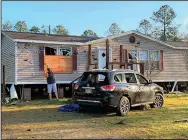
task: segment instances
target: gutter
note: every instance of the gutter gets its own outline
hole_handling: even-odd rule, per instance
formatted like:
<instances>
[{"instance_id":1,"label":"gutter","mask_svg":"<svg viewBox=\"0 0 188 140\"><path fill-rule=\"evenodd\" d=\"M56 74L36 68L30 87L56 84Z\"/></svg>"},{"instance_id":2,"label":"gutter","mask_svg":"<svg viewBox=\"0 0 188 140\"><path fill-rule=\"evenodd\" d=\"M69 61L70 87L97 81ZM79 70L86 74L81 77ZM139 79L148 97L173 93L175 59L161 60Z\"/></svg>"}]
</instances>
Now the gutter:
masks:
<instances>
[{"instance_id":1,"label":"gutter","mask_svg":"<svg viewBox=\"0 0 188 140\"><path fill-rule=\"evenodd\" d=\"M19 39L13 39L13 41L17 42L30 43L39 43L50 44L54 44L67 45L82 45L85 43L77 42L63 42L49 41L37 40L33 40Z\"/></svg>"}]
</instances>

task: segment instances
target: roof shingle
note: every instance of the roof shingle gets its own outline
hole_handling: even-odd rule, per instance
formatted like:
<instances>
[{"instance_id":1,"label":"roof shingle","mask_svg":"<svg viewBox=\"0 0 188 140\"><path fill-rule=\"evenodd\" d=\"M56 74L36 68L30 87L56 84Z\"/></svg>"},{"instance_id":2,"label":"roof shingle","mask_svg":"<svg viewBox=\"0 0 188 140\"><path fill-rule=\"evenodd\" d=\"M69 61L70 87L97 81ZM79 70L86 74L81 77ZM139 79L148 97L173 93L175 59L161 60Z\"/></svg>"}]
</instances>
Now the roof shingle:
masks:
<instances>
[{"instance_id":1,"label":"roof shingle","mask_svg":"<svg viewBox=\"0 0 188 140\"><path fill-rule=\"evenodd\" d=\"M100 38L98 37L91 37L77 36L61 35L46 34L38 33L21 32L9 31L2 31L11 38L14 39L19 39L36 40L50 41L65 42L79 42L83 43L85 42L95 40Z\"/></svg>"},{"instance_id":2,"label":"roof shingle","mask_svg":"<svg viewBox=\"0 0 188 140\"><path fill-rule=\"evenodd\" d=\"M176 47L183 47L188 48L188 42L186 41L180 41L176 42L166 41L165 43L172 45Z\"/></svg>"}]
</instances>

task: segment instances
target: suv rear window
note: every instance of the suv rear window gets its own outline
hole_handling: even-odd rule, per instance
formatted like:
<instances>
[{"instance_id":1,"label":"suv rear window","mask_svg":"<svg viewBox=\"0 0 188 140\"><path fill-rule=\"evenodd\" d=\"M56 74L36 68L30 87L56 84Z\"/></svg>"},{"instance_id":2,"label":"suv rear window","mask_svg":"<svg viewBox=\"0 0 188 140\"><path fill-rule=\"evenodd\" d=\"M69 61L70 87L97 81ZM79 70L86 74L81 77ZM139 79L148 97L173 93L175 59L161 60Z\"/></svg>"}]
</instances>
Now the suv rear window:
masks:
<instances>
[{"instance_id":1,"label":"suv rear window","mask_svg":"<svg viewBox=\"0 0 188 140\"><path fill-rule=\"evenodd\" d=\"M87 82L94 84L94 83L97 84L103 84L107 82L108 81L108 77L107 73L93 72L94 73L90 72L86 72L81 76L83 77L79 80L82 82L84 82L89 83Z\"/></svg>"}]
</instances>

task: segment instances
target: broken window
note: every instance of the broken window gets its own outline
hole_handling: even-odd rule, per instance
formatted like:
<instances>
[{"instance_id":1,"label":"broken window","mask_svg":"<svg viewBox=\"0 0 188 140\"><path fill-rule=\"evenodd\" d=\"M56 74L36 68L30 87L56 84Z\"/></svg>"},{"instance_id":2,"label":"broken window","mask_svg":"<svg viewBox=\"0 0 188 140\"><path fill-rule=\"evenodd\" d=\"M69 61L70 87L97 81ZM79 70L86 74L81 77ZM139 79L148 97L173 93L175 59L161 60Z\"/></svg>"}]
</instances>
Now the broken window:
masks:
<instances>
[{"instance_id":1,"label":"broken window","mask_svg":"<svg viewBox=\"0 0 188 140\"><path fill-rule=\"evenodd\" d=\"M72 54L72 48L70 47L59 47L59 55L67 56L71 56Z\"/></svg>"},{"instance_id":2,"label":"broken window","mask_svg":"<svg viewBox=\"0 0 188 140\"><path fill-rule=\"evenodd\" d=\"M57 55L57 48L47 47L45 47L45 55Z\"/></svg>"},{"instance_id":3,"label":"broken window","mask_svg":"<svg viewBox=\"0 0 188 140\"><path fill-rule=\"evenodd\" d=\"M70 47L45 47L45 55L55 55L68 56L72 56L72 48Z\"/></svg>"}]
</instances>

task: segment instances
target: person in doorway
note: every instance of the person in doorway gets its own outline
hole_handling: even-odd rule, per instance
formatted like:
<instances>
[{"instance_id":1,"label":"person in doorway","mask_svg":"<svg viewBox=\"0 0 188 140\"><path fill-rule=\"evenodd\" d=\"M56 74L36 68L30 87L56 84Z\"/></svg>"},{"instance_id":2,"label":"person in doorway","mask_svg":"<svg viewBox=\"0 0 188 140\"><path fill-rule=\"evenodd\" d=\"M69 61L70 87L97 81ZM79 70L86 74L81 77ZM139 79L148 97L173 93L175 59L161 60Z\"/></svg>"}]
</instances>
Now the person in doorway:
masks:
<instances>
[{"instance_id":1,"label":"person in doorway","mask_svg":"<svg viewBox=\"0 0 188 140\"><path fill-rule=\"evenodd\" d=\"M49 67L48 69L47 67L47 73L45 75L47 79L47 87L50 100L52 99L52 90L54 92L57 100L58 100L57 86L56 85L54 74Z\"/></svg>"}]
</instances>

